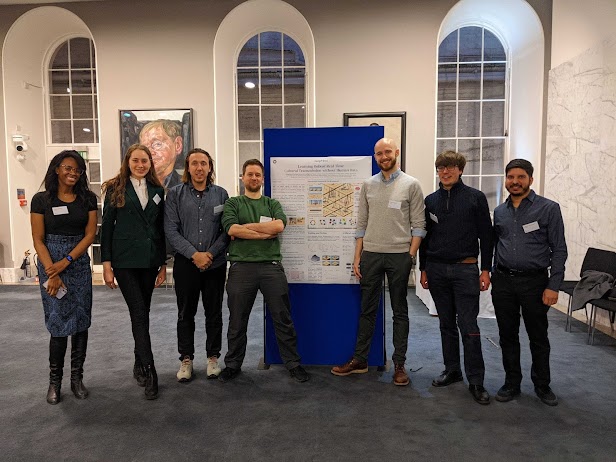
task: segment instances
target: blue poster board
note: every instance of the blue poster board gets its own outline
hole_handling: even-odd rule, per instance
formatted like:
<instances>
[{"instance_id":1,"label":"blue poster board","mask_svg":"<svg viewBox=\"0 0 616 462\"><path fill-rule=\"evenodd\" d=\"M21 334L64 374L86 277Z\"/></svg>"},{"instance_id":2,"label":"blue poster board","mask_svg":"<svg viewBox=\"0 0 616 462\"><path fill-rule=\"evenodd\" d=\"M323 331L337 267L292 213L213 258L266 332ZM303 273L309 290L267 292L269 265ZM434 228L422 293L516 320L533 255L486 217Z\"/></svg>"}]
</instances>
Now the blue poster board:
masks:
<instances>
[{"instance_id":1,"label":"blue poster board","mask_svg":"<svg viewBox=\"0 0 616 462\"><path fill-rule=\"evenodd\" d=\"M298 338L298 350L304 365L325 365L342 364L353 356L360 313L360 305L361 297L359 284L321 284L289 283L292 315ZM265 195L271 195L270 157L281 157L372 156L375 143L384 136L384 128L379 126L365 127L275 129L264 129ZM386 362L385 345L384 304L382 295L368 361L369 366L383 366ZM264 360L265 364L281 364L281 360L271 318L266 308L265 323ZM372 157L372 174L378 173L378 167Z\"/></svg>"}]
</instances>

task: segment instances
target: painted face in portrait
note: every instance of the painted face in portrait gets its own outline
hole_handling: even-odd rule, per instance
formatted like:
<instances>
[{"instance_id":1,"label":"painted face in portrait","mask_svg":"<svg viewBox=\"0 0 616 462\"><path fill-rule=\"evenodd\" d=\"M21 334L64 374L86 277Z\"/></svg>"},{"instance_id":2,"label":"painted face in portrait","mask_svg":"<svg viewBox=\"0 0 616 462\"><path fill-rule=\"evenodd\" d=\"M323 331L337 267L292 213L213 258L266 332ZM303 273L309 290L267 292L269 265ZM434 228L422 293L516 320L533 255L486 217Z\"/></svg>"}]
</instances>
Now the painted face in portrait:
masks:
<instances>
[{"instance_id":1,"label":"painted face in portrait","mask_svg":"<svg viewBox=\"0 0 616 462\"><path fill-rule=\"evenodd\" d=\"M263 171L259 165L248 165L242 177L242 181L244 185L246 190L253 193L259 192L263 184L264 179L263 175Z\"/></svg>"},{"instance_id":2,"label":"painted face in portrait","mask_svg":"<svg viewBox=\"0 0 616 462\"><path fill-rule=\"evenodd\" d=\"M150 159L146 152L140 149L136 149L138 150L133 151L129 160L129 166L131 174L134 178L138 179L142 179L146 176L149 171L151 167Z\"/></svg>"},{"instance_id":3,"label":"painted face in portrait","mask_svg":"<svg viewBox=\"0 0 616 462\"><path fill-rule=\"evenodd\" d=\"M161 126L156 126L140 134L140 143L148 147L152 155L155 170L158 177L161 181L169 175L173 170L176 158L182 151L183 147L182 138L179 136L174 139L170 138Z\"/></svg>"}]
</instances>

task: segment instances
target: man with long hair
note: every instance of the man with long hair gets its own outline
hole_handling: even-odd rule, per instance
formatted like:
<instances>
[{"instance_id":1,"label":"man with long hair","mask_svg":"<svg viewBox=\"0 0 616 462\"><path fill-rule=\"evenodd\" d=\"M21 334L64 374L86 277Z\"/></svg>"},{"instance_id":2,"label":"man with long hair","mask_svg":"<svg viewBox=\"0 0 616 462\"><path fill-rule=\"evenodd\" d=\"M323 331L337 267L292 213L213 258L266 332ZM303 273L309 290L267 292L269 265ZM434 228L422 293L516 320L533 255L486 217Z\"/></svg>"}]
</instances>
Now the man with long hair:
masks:
<instances>
[{"instance_id":1,"label":"man with long hair","mask_svg":"<svg viewBox=\"0 0 616 462\"><path fill-rule=\"evenodd\" d=\"M166 197L165 218L165 233L174 252L174 263L173 272L178 308L177 335L181 365L177 375L178 382L189 382L193 376L195 315L201 294L205 314L206 350L208 359L207 370L207 378L215 378L222 372L217 362L220 355L222 339L222 305L226 272L226 261L225 256L229 238L222 228L221 222L225 201L229 198L226 189L214 184L215 177L214 162L209 153L197 148L190 151L186 156L184 173L181 184L170 189Z\"/></svg>"}]
</instances>

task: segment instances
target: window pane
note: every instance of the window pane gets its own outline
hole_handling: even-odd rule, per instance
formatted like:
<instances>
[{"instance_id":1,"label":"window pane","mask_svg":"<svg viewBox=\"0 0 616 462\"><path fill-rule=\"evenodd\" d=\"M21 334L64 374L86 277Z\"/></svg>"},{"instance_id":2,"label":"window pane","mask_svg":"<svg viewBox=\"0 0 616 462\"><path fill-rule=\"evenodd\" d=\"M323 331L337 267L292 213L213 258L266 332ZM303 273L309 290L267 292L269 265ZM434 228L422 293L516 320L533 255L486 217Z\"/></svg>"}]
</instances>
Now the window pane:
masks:
<instances>
[{"instance_id":1,"label":"window pane","mask_svg":"<svg viewBox=\"0 0 616 462\"><path fill-rule=\"evenodd\" d=\"M74 143L94 143L94 120L74 120L73 124L74 126Z\"/></svg>"},{"instance_id":2,"label":"window pane","mask_svg":"<svg viewBox=\"0 0 616 462\"><path fill-rule=\"evenodd\" d=\"M284 69L284 103L288 104L291 103L305 103L305 69Z\"/></svg>"},{"instance_id":3,"label":"window pane","mask_svg":"<svg viewBox=\"0 0 616 462\"><path fill-rule=\"evenodd\" d=\"M481 134L479 132L480 112L480 102L460 102L458 106L458 137L477 137Z\"/></svg>"},{"instance_id":4,"label":"window pane","mask_svg":"<svg viewBox=\"0 0 616 462\"><path fill-rule=\"evenodd\" d=\"M101 197L101 185L99 184L95 184L91 183L90 186L90 190L95 193L98 197Z\"/></svg>"},{"instance_id":5,"label":"window pane","mask_svg":"<svg viewBox=\"0 0 616 462\"><path fill-rule=\"evenodd\" d=\"M72 71L71 74L72 94L93 94L92 87L91 71Z\"/></svg>"},{"instance_id":6,"label":"window pane","mask_svg":"<svg viewBox=\"0 0 616 462\"><path fill-rule=\"evenodd\" d=\"M303 53L299 45L292 38L287 35L283 35L284 57L284 66L305 66L305 61Z\"/></svg>"},{"instance_id":7,"label":"window pane","mask_svg":"<svg viewBox=\"0 0 616 462\"><path fill-rule=\"evenodd\" d=\"M282 128L282 106L262 106L262 121L263 129L268 128Z\"/></svg>"},{"instance_id":8,"label":"window pane","mask_svg":"<svg viewBox=\"0 0 616 462\"><path fill-rule=\"evenodd\" d=\"M437 140L436 147L436 153L437 155L442 153L446 151L456 151L456 140L454 139L449 139L445 140Z\"/></svg>"},{"instance_id":9,"label":"window pane","mask_svg":"<svg viewBox=\"0 0 616 462\"><path fill-rule=\"evenodd\" d=\"M494 34L487 30L484 30L484 61L506 61L506 57L504 49L500 41Z\"/></svg>"},{"instance_id":10,"label":"window pane","mask_svg":"<svg viewBox=\"0 0 616 462\"><path fill-rule=\"evenodd\" d=\"M498 64L484 64L483 87L483 99L505 99L505 87L506 67L506 63Z\"/></svg>"},{"instance_id":11,"label":"window pane","mask_svg":"<svg viewBox=\"0 0 616 462\"><path fill-rule=\"evenodd\" d=\"M459 59L461 62L476 61L481 61L482 55L482 28L478 27L465 27L460 29L460 55Z\"/></svg>"},{"instance_id":12,"label":"window pane","mask_svg":"<svg viewBox=\"0 0 616 462\"><path fill-rule=\"evenodd\" d=\"M101 265L102 263L101 251L101 247L98 245L93 245L92 248L92 263L95 265Z\"/></svg>"},{"instance_id":13,"label":"window pane","mask_svg":"<svg viewBox=\"0 0 616 462\"><path fill-rule=\"evenodd\" d=\"M59 46L56 50L50 61L51 65L49 66L53 69L68 69L68 41Z\"/></svg>"},{"instance_id":14,"label":"window pane","mask_svg":"<svg viewBox=\"0 0 616 462\"><path fill-rule=\"evenodd\" d=\"M438 103L437 112L437 137L442 138L455 136L456 107L456 103Z\"/></svg>"},{"instance_id":15,"label":"window pane","mask_svg":"<svg viewBox=\"0 0 616 462\"><path fill-rule=\"evenodd\" d=\"M73 119L84 119L93 118L94 116L92 100L92 95L86 96L73 96L72 101Z\"/></svg>"},{"instance_id":16,"label":"window pane","mask_svg":"<svg viewBox=\"0 0 616 462\"><path fill-rule=\"evenodd\" d=\"M239 140L260 140L260 130L259 107L240 107L238 109L238 118Z\"/></svg>"},{"instance_id":17,"label":"window pane","mask_svg":"<svg viewBox=\"0 0 616 462\"><path fill-rule=\"evenodd\" d=\"M69 121L51 121L52 143L72 143L71 122Z\"/></svg>"},{"instance_id":18,"label":"window pane","mask_svg":"<svg viewBox=\"0 0 616 462\"><path fill-rule=\"evenodd\" d=\"M480 178L477 176L467 176L465 171L462 177L464 183L468 186L472 187L476 189L480 189Z\"/></svg>"},{"instance_id":19,"label":"window pane","mask_svg":"<svg viewBox=\"0 0 616 462\"><path fill-rule=\"evenodd\" d=\"M51 94L65 95L69 94L69 71L51 71L50 74L50 82L49 82Z\"/></svg>"},{"instance_id":20,"label":"window pane","mask_svg":"<svg viewBox=\"0 0 616 462\"><path fill-rule=\"evenodd\" d=\"M54 96L50 97L50 109L51 119L70 119L70 96L68 95L66 96Z\"/></svg>"},{"instance_id":21,"label":"window pane","mask_svg":"<svg viewBox=\"0 0 616 462\"><path fill-rule=\"evenodd\" d=\"M92 67L90 59L90 40L86 38L76 38L70 40L70 64L72 69L81 68L90 68Z\"/></svg>"},{"instance_id":22,"label":"window pane","mask_svg":"<svg viewBox=\"0 0 616 462\"><path fill-rule=\"evenodd\" d=\"M482 174L503 174L504 170L504 163L505 139L484 139L483 144L482 157L483 155Z\"/></svg>"},{"instance_id":23,"label":"window pane","mask_svg":"<svg viewBox=\"0 0 616 462\"><path fill-rule=\"evenodd\" d=\"M260 34L260 50L261 66L282 66L282 34L278 32L266 32Z\"/></svg>"},{"instance_id":24,"label":"window pane","mask_svg":"<svg viewBox=\"0 0 616 462\"><path fill-rule=\"evenodd\" d=\"M497 176L499 177L483 177L482 180L481 190L483 191L487 198L490 210L492 210L498 206L502 201L503 189L503 177Z\"/></svg>"},{"instance_id":25,"label":"window pane","mask_svg":"<svg viewBox=\"0 0 616 462\"><path fill-rule=\"evenodd\" d=\"M500 136L504 136L504 112L505 102L496 101L494 102L483 102L483 109L482 132L482 137Z\"/></svg>"},{"instance_id":26,"label":"window pane","mask_svg":"<svg viewBox=\"0 0 616 462\"><path fill-rule=\"evenodd\" d=\"M447 100L456 100L456 90L457 68L457 64L446 64L438 66L438 101Z\"/></svg>"},{"instance_id":27,"label":"window pane","mask_svg":"<svg viewBox=\"0 0 616 462\"><path fill-rule=\"evenodd\" d=\"M250 159L261 159L260 148L261 142L255 142L245 143L241 142L243 143L239 143L239 160L240 174L244 162Z\"/></svg>"},{"instance_id":28,"label":"window pane","mask_svg":"<svg viewBox=\"0 0 616 462\"><path fill-rule=\"evenodd\" d=\"M459 69L459 100L465 100L474 99L472 100L480 99L481 91L481 64L460 64Z\"/></svg>"},{"instance_id":29,"label":"window pane","mask_svg":"<svg viewBox=\"0 0 616 462\"><path fill-rule=\"evenodd\" d=\"M480 150L481 140L477 139L458 139L458 152L464 155L467 161L466 165L463 172L470 175L476 174L480 174Z\"/></svg>"},{"instance_id":30,"label":"window pane","mask_svg":"<svg viewBox=\"0 0 616 462\"><path fill-rule=\"evenodd\" d=\"M457 53L458 31L456 30L448 35L441 43L439 47L439 55L438 62L457 62Z\"/></svg>"},{"instance_id":31,"label":"window pane","mask_svg":"<svg viewBox=\"0 0 616 462\"><path fill-rule=\"evenodd\" d=\"M99 123L98 119L96 119L94 120L95 138L95 143L99 143Z\"/></svg>"},{"instance_id":32,"label":"window pane","mask_svg":"<svg viewBox=\"0 0 616 462\"><path fill-rule=\"evenodd\" d=\"M101 182L100 165L100 164L101 163L92 161L88 163L89 171L89 180L92 182Z\"/></svg>"},{"instance_id":33,"label":"window pane","mask_svg":"<svg viewBox=\"0 0 616 462\"><path fill-rule=\"evenodd\" d=\"M258 36L256 35L248 40L240 52L237 63L237 67L257 67L259 63L258 62Z\"/></svg>"},{"instance_id":34,"label":"window pane","mask_svg":"<svg viewBox=\"0 0 616 462\"><path fill-rule=\"evenodd\" d=\"M261 104L282 103L282 69L266 69L261 71Z\"/></svg>"},{"instance_id":35,"label":"window pane","mask_svg":"<svg viewBox=\"0 0 616 462\"><path fill-rule=\"evenodd\" d=\"M238 102L240 104L259 104L259 88L258 69L238 69L237 74L238 88L237 86Z\"/></svg>"},{"instance_id":36,"label":"window pane","mask_svg":"<svg viewBox=\"0 0 616 462\"><path fill-rule=\"evenodd\" d=\"M305 128L305 106L286 106L284 109L284 127L289 128Z\"/></svg>"}]
</instances>

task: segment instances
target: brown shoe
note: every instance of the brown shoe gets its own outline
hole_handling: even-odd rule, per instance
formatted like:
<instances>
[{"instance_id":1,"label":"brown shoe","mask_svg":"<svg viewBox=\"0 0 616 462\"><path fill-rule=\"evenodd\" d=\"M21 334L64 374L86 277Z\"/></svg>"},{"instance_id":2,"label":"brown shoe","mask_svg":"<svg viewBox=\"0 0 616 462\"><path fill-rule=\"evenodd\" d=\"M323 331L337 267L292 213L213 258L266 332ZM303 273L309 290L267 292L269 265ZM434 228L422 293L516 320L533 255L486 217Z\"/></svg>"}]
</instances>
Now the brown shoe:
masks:
<instances>
[{"instance_id":1,"label":"brown shoe","mask_svg":"<svg viewBox=\"0 0 616 462\"><path fill-rule=\"evenodd\" d=\"M343 365L333 367L331 370L331 373L338 376L346 376L351 374L360 373L364 373L368 372L368 366L366 362L362 362L354 358L348 362Z\"/></svg>"},{"instance_id":2,"label":"brown shoe","mask_svg":"<svg viewBox=\"0 0 616 462\"><path fill-rule=\"evenodd\" d=\"M409 377L404 368L404 364L395 364L395 370L393 376L393 381L394 385L400 386L404 386L409 385L410 381Z\"/></svg>"}]
</instances>

